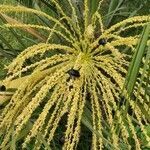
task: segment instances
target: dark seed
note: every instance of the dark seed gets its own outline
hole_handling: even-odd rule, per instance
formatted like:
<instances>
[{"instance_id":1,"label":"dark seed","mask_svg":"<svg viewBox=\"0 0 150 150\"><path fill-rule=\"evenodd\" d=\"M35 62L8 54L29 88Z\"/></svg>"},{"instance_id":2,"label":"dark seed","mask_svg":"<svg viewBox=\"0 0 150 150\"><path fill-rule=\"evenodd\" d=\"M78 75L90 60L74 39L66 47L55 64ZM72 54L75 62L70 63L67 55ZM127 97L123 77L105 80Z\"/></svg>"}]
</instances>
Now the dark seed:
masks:
<instances>
[{"instance_id":1,"label":"dark seed","mask_svg":"<svg viewBox=\"0 0 150 150\"><path fill-rule=\"evenodd\" d=\"M1 86L0 87L0 91L6 91L6 87L3 85Z\"/></svg>"},{"instance_id":2,"label":"dark seed","mask_svg":"<svg viewBox=\"0 0 150 150\"><path fill-rule=\"evenodd\" d=\"M98 42L99 45L103 45L103 46L107 43L106 39L100 39Z\"/></svg>"},{"instance_id":3,"label":"dark seed","mask_svg":"<svg viewBox=\"0 0 150 150\"><path fill-rule=\"evenodd\" d=\"M69 82L70 81L70 77L65 81Z\"/></svg>"},{"instance_id":4,"label":"dark seed","mask_svg":"<svg viewBox=\"0 0 150 150\"><path fill-rule=\"evenodd\" d=\"M72 77L80 77L80 75L79 71L74 69L70 69L68 72L68 74Z\"/></svg>"},{"instance_id":5,"label":"dark seed","mask_svg":"<svg viewBox=\"0 0 150 150\"><path fill-rule=\"evenodd\" d=\"M73 89L73 85L71 85L70 87L69 85L69 90Z\"/></svg>"}]
</instances>

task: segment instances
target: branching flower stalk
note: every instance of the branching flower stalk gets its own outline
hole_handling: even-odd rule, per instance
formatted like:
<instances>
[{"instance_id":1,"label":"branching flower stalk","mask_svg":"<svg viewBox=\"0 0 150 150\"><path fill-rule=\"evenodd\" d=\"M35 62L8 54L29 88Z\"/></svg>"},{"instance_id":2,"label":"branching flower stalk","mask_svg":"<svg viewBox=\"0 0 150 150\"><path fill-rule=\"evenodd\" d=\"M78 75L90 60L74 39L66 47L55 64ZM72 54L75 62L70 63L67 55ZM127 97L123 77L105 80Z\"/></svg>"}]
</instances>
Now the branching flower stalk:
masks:
<instances>
[{"instance_id":1,"label":"branching flower stalk","mask_svg":"<svg viewBox=\"0 0 150 150\"><path fill-rule=\"evenodd\" d=\"M101 135L99 136L93 131L92 142L93 150L105 148L104 120L107 123L110 133L107 138L114 147L119 150L120 140L127 145L130 150L131 146L129 140L129 134L131 134L135 142L135 146L137 150L141 149L140 142L136 133L132 118L129 113L123 116L124 107L119 110L118 105L120 101L120 92L123 87L125 78L131 55L123 52L125 46L133 52L138 41L140 35L133 35L126 37L121 33L137 28L142 28L150 22L149 16L138 16L126 19L114 25L106 30L103 23L103 18L100 13L102 1L100 1L97 9L89 22L89 9L87 0L84 1L84 9L83 13L84 19L84 24L81 28L79 18L76 8L71 0L67 0L71 15L69 17L56 0L51 0L63 18L59 20L43 12L20 6L14 6L0 5L0 12L5 14L14 12L19 14L26 13L43 17L53 24L53 28L39 24L28 24L30 23L15 24L6 23L1 27L21 29L31 27L49 33L46 42L31 46L26 49L14 59L12 63L7 67L8 71L8 76L1 83L8 87L19 81L19 84L10 100L0 115L0 130L3 137L0 148L4 150L11 139L12 135L17 138L30 121L34 124L22 144L25 149L31 141L35 143L35 149L39 149L42 145L37 138L39 132L50 146L57 128L63 116L67 115L67 119L65 135L65 141L63 147L64 150L72 150L77 148L80 136L82 115L87 101L91 104L92 120L93 129ZM147 142L150 142L150 138L147 133L142 122L145 118L138 105L133 111L141 129L146 138ZM147 103L143 102L143 91L138 101L144 105L145 110L150 115ZM53 41L54 34L58 36L65 42L59 43ZM134 105L135 101L131 99L130 102L132 108ZM35 118L34 114L37 110L39 114ZM26 61L28 60L34 60L27 64ZM115 112L115 118L114 116L113 111ZM94 35L98 33L97 37ZM62 22L65 20L67 23Z\"/></svg>"}]
</instances>

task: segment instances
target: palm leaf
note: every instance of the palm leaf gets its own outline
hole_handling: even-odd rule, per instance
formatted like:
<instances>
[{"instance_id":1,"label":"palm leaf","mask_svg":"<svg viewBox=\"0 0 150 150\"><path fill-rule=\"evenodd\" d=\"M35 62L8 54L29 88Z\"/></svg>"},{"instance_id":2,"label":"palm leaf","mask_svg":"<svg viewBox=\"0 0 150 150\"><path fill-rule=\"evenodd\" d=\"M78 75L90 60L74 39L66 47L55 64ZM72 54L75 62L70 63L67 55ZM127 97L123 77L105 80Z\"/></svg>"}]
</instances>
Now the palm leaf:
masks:
<instances>
[{"instance_id":1,"label":"palm leaf","mask_svg":"<svg viewBox=\"0 0 150 150\"><path fill-rule=\"evenodd\" d=\"M131 33L130 36L122 34L133 29L140 29L150 23L149 16L138 16L126 19L114 25L107 29L105 29L100 11L101 2L100 0L97 9L93 8L92 16L89 17L90 11L89 7L91 7L88 0L83 1L83 18L78 16L78 7L73 7L75 6L71 0L63 1L52 0L51 3L55 6L60 16L56 17L51 14L48 14L39 10L18 6L12 6L0 5L0 13L6 14L14 12L20 14L24 13L41 17L46 19L51 23L50 27L44 24L40 24L38 21L33 24L29 23L17 24L4 23L2 27L16 29L34 28L39 29L47 35L47 42L36 44L27 48L20 54L13 61L7 68L9 73L2 82L7 88L16 81L25 81L16 87L13 95L1 114L0 119L0 129L3 136L1 147L3 150L10 141L12 134L16 139L20 134L23 129L31 119L33 123L28 135L22 137L21 145L24 149L30 144L34 143L34 148L39 149L44 145L45 149L48 145L52 146L52 141L55 140L55 134L60 126L60 123L66 115L65 130L65 141L63 147L64 150L72 150L77 148L79 141L82 121L92 132L92 145L93 149L121 149L123 146L130 150L133 145L129 140L132 135L135 142L135 149L141 149L141 147L136 130L137 124L146 138L146 142L150 142L150 138L145 130L143 122L149 112L146 108L147 103L143 102L146 113L142 113L138 105L133 109L137 101L131 97L129 103L135 115L129 112L123 113L126 109L125 104L121 105L120 91L122 90L132 54L135 50L140 37L138 33ZM139 61L137 68L134 62L142 58L144 49L147 42L148 33L147 32L149 27L147 27L141 40L145 44L137 46L143 51L137 52L133 60L133 66L134 74L131 69L130 81L126 83L133 85L131 88L127 85L128 92L135 86L135 78L139 69ZM139 101L142 102L144 98L143 93L140 93ZM138 81L133 96L137 96ZM124 47L129 49L130 54L123 51ZM39 133L43 133L41 138L42 142L39 142ZM134 84L131 83L131 77L134 77ZM145 69L144 74L148 74L147 69ZM14 131L12 131L11 126L14 126ZM69 5L66 11L66 5ZM95 36L96 32L99 35ZM89 112L86 108L90 110Z\"/></svg>"}]
</instances>

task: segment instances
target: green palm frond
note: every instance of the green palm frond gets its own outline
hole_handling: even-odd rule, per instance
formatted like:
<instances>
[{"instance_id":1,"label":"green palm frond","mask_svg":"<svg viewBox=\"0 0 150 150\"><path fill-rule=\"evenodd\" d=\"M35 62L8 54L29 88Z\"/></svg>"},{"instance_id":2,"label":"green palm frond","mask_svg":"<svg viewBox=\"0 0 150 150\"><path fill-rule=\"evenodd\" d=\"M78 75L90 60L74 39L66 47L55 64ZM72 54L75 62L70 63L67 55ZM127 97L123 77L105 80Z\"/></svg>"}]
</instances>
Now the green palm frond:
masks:
<instances>
[{"instance_id":1,"label":"green palm frond","mask_svg":"<svg viewBox=\"0 0 150 150\"><path fill-rule=\"evenodd\" d=\"M127 149L131 148L130 136L135 142L135 149L142 149L140 141L136 131L138 125L146 138L148 147L150 139L144 125L149 125L146 115L149 115L149 109L145 109L148 105L143 92L140 92L140 96L137 101L135 97L137 94L139 85L142 91L148 85L144 82L145 86L140 86L140 82L136 81L133 94L129 99L124 98L125 102L121 107L122 100L120 96L124 85L125 79L131 58L136 49L140 36L143 27L150 24L150 20L149 16L138 16L126 19L114 25L107 29L104 26L100 11L103 0L98 2L97 8L94 5L92 14L89 9L91 6L88 0L83 1L83 13L78 18L79 7L75 5L73 1L67 0L68 4L68 10L65 10L62 4L57 0L50 1L61 15L59 20L52 16L41 11L20 6L14 6L0 5L0 12L5 14L14 13L22 14L24 13L41 17L48 20L52 26L46 26L38 22L33 24L29 23L14 24L6 23L0 27L18 29L33 28L44 33L47 37L46 43L41 43L31 46L26 49L7 67L8 71L7 77L1 82L7 89L14 88L13 94L10 100L5 101L6 105L0 116L0 129L2 137L1 149L5 149L8 145L11 138L18 140L22 132L31 121L32 123L29 133L22 137L22 147L27 148L29 143L34 143L34 149L40 149L43 145L38 139L40 133L45 144L45 148L52 143L55 133L58 128L63 117L67 116L65 135L65 141L63 147L64 150L72 150L77 148L79 141L82 121L87 103L89 103L89 110L91 111L92 133L92 146L94 150L99 149L121 149L121 145L126 145ZM134 104L143 101L145 114L139 111L139 106L133 107ZM148 56L144 57L144 61L149 67L149 52ZM127 102L133 113L128 110L125 114L126 109L125 105ZM149 68L141 69L148 77ZM146 49L149 42L148 37L145 42ZM130 32L130 36L126 36L124 32ZM5 92L1 92L0 95L5 94ZM127 48L127 52L123 51ZM144 78L141 73L141 78ZM134 30L139 31L135 33Z\"/></svg>"},{"instance_id":2,"label":"green palm frond","mask_svg":"<svg viewBox=\"0 0 150 150\"><path fill-rule=\"evenodd\" d=\"M28 7L33 7L35 1L34 0L30 1L32 0L17 0L15 1L19 2L24 5Z\"/></svg>"}]
</instances>

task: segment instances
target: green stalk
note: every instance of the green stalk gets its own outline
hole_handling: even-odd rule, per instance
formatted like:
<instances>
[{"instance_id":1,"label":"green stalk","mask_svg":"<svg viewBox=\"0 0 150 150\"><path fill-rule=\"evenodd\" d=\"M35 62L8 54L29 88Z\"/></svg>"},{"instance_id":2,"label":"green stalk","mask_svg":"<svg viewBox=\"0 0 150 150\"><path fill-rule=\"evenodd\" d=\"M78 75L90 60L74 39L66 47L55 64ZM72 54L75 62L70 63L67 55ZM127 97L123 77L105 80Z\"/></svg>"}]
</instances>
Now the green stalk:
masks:
<instances>
[{"instance_id":1,"label":"green stalk","mask_svg":"<svg viewBox=\"0 0 150 150\"><path fill-rule=\"evenodd\" d=\"M9 28L9 29L12 33L14 36L18 41L24 50L26 47L21 38L16 32L14 29ZM4 23L8 23L6 19L1 15L0 16L0 17Z\"/></svg>"},{"instance_id":2,"label":"green stalk","mask_svg":"<svg viewBox=\"0 0 150 150\"><path fill-rule=\"evenodd\" d=\"M111 0L109 7L108 14L111 14L112 15L107 17L107 19L106 19L106 25L108 27L110 24L115 14L120 9L121 4L123 3L123 0ZM113 12L113 13L112 12ZM111 13L112 13L112 14Z\"/></svg>"},{"instance_id":3,"label":"green stalk","mask_svg":"<svg viewBox=\"0 0 150 150\"><path fill-rule=\"evenodd\" d=\"M90 6L91 10L90 13L91 11L91 16L94 14L97 9L99 1L100 0L91 0L91 4L90 2L91 6L91 8Z\"/></svg>"},{"instance_id":4,"label":"green stalk","mask_svg":"<svg viewBox=\"0 0 150 150\"><path fill-rule=\"evenodd\" d=\"M8 48L13 50L13 48L5 38L0 34L0 39L7 47Z\"/></svg>"},{"instance_id":5,"label":"green stalk","mask_svg":"<svg viewBox=\"0 0 150 150\"><path fill-rule=\"evenodd\" d=\"M123 89L123 92L125 87L126 90L125 95L127 100L126 103L125 109L124 111L124 115L126 115L128 111L129 106L129 102L131 99L132 94L134 90L134 87L136 83L137 77L139 73L140 67L142 60L144 54L148 39L150 31L150 24L148 24L143 30L143 32L139 42L138 43L135 53L133 56L133 58L129 67L128 73L127 75ZM136 101L137 103L137 98Z\"/></svg>"},{"instance_id":6,"label":"green stalk","mask_svg":"<svg viewBox=\"0 0 150 150\"><path fill-rule=\"evenodd\" d=\"M92 114L91 112L86 106L83 114L82 119L83 120L81 120L84 125L92 132L94 132L97 136L102 138L105 143L105 146L110 149L115 149L117 148L113 145L112 144L112 143L105 138L106 137L101 136L99 132L93 129L92 122L92 116L91 118ZM105 128L103 131L110 137L110 135L106 130L105 132Z\"/></svg>"},{"instance_id":7,"label":"green stalk","mask_svg":"<svg viewBox=\"0 0 150 150\"><path fill-rule=\"evenodd\" d=\"M139 72L140 68L140 65L142 61L143 56L146 46L150 31L150 24L148 25L144 28L144 29L140 40L137 46L135 54L134 53L133 60L131 62L128 72L127 77L125 82L125 86L127 90L128 95L131 96L132 92L133 92L134 86L136 82L137 76Z\"/></svg>"}]
</instances>

